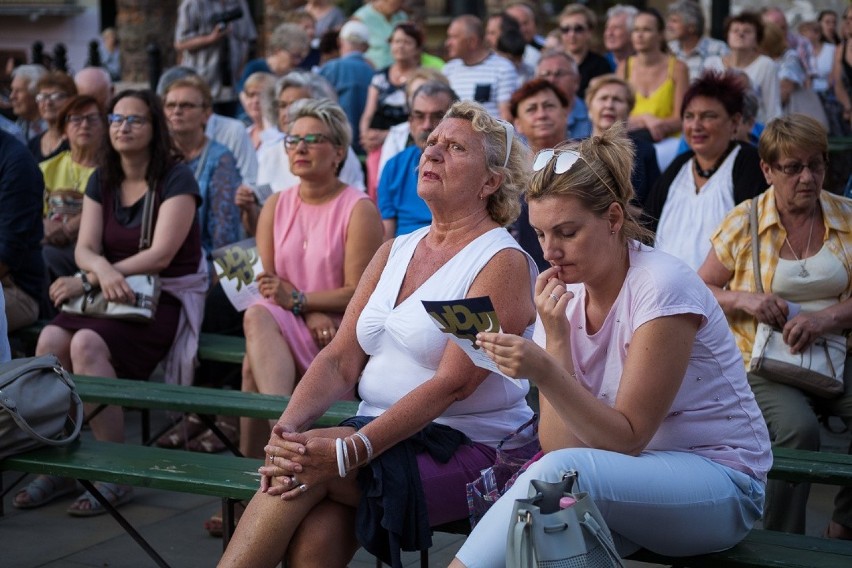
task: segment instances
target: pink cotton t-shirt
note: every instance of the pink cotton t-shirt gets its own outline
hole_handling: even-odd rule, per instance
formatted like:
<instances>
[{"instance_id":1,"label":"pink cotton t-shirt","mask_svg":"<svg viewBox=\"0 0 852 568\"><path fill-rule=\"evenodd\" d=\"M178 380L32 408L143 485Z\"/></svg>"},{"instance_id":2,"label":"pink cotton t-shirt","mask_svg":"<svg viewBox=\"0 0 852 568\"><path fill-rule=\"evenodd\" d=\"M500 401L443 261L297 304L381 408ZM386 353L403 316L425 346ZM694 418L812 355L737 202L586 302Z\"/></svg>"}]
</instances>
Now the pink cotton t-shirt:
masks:
<instances>
[{"instance_id":1,"label":"pink cotton t-shirt","mask_svg":"<svg viewBox=\"0 0 852 568\"><path fill-rule=\"evenodd\" d=\"M629 245L629 269L620 293L598 332L590 336L585 329L585 287L581 284L569 284L566 288L576 294L565 309L571 326L571 351L577 378L585 388L610 407L615 405L625 362L633 335L640 326L653 319L679 314L699 314L702 318L684 379L668 414L645 450L693 452L764 481L772 460L767 428L747 381L742 359L724 315L713 295L697 274L681 261L667 254L634 242ZM544 330L538 321L533 339L543 347L545 341Z\"/></svg>"}]
</instances>

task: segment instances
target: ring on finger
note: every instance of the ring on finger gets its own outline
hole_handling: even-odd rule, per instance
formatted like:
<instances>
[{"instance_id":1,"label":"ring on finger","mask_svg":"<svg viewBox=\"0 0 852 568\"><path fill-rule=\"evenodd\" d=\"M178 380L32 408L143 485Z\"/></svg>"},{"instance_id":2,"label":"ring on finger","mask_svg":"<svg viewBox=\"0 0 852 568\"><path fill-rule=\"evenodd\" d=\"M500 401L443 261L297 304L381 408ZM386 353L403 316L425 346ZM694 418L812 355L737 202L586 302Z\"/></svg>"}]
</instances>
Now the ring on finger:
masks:
<instances>
[{"instance_id":1,"label":"ring on finger","mask_svg":"<svg viewBox=\"0 0 852 568\"><path fill-rule=\"evenodd\" d=\"M301 484L296 488L302 492L306 492L308 488L306 484Z\"/></svg>"},{"instance_id":2,"label":"ring on finger","mask_svg":"<svg viewBox=\"0 0 852 568\"><path fill-rule=\"evenodd\" d=\"M552 299L556 302L558 302L559 298L560 297L553 293L550 293L549 296Z\"/></svg>"},{"instance_id":3,"label":"ring on finger","mask_svg":"<svg viewBox=\"0 0 852 568\"><path fill-rule=\"evenodd\" d=\"M295 486L300 485L300 483L297 479L295 475L294 475L290 477L290 482L291 486Z\"/></svg>"}]
</instances>

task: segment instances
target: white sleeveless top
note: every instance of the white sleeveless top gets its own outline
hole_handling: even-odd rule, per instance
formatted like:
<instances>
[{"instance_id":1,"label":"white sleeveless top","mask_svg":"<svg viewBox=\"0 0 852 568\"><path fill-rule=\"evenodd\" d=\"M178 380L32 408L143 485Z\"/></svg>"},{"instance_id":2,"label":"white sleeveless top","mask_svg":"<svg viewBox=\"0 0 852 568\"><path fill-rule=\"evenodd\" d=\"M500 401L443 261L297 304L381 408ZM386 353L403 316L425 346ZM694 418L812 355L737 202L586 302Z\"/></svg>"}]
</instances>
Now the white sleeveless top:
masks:
<instances>
[{"instance_id":1,"label":"white sleeveless top","mask_svg":"<svg viewBox=\"0 0 852 568\"><path fill-rule=\"evenodd\" d=\"M359 394L362 400L357 414L367 416L378 416L403 397L433 376L439 364L449 337L439 330L422 305L421 300L443 301L464 298L477 275L496 253L507 248L523 251L504 228L496 228L475 239L440 268L410 296L394 308L408 266L419 242L431 230L428 226L395 239L388 259L377 286L364 308L356 325L358 342L370 357L359 380ZM521 389L496 373L491 373L470 396L451 405L435 422L450 426L466 434L470 439L494 447L533 415L525 399L529 386L526 380ZM517 437L505 445L509 449L528 443L532 438L525 435ZM530 278L530 295L537 273L535 264L527 255ZM525 336L531 337L532 325L525 331Z\"/></svg>"},{"instance_id":2,"label":"white sleeveless top","mask_svg":"<svg viewBox=\"0 0 852 568\"><path fill-rule=\"evenodd\" d=\"M807 276L801 276L803 262L779 258L777 268L772 280L772 292L789 301L800 304L802 312L816 312L838 303L848 284L847 272L841 260L836 257L824 244L816 254L804 260ZM831 332L840 333L840 329Z\"/></svg>"},{"instance_id":3,"label":"white sleeveless top","mask_svg":"<svg viewBox=\"0 0 852 568\"><path fill-rule=\"evenodd\" d=\"M735 205L733 195L733 165L741 147L737 146L726 158L720 167L697 192L692 172L694 157L684 164L672 183L660 217L656 236L655 247L680 259L696 271L702 265L711 247L710 237L727 214Z\"/></svg>"}]
</instances>

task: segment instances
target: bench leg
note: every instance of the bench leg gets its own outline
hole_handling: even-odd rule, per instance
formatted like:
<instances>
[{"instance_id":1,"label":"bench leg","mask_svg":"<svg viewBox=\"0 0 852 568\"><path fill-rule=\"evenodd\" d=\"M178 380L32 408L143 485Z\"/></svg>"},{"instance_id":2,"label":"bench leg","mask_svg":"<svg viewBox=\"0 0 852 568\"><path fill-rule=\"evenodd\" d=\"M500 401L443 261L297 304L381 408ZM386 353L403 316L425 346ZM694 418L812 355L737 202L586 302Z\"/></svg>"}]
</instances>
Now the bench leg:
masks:
<instances>
[{"instance_id":1,"label":"bench leg","mask_svg":"<svg viewBox=\"0 0 852 568\"><path fill-rule=\"evenodd\" d=\"M239 501L224 497L222 499L222 513L223 535L222 539L223 543L223 553L227 548L228 544L235 530L235 504Z\"/></svg>"},{"instance_id":2,"label":"bench leg","mask_svg":"<svg viewBox=\"0 0 852 568\"><path fill-rule=\"evenodd\" d=\"M80 479L78 480L88 492L89 491L119 524L143 549L154 562L161 568L170 568L170 566L147 542L138 532L96 488L93 483L87 480Z\"/></svg>"}]
</instances>

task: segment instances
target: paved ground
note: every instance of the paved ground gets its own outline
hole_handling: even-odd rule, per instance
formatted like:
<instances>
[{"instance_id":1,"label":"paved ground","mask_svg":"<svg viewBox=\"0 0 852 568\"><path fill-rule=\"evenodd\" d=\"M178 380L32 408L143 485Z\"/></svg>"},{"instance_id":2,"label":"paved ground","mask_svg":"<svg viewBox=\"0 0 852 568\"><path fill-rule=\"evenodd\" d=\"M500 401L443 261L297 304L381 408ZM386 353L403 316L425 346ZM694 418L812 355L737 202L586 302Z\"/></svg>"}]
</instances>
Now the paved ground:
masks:
<instances>
[{"instance_id":1,"label":"paved ground","mask_svg":"<svg viewBox=\"0 0 852 568\"><path fill-rule=\"evenodd\" d=\"M72 500L65 498L37 510L20 511L11 507L12 490L3 500L6 516L0 519L0 568L130 568L155 566L138 546L109 515L93 518L72 518L64 512ZM219 500L214 498L137 488L135 500L121 509L127 518L155 547L158 552L175 568L214 567L222 551L221 540L208 537L202 522L219 509ZM826 526L836 488L825 486L813 486L809 507L808 534L820 535ZM464 537L436 533L430 555L430 566L447 566ZM849 436L825 433L825 447L836 452L848 446ZM129 413L128 418L128 439L132 442L139 442L138 413ZM350 566L354 568L375 567L375 560L362 550L356 556ZM405 556L405 566L419 566L419 558L415 553ZM19 475L3 473L3 487L8 488ZM649 565L631 562L636 567Z\"/></svg>"}]
</instances>

